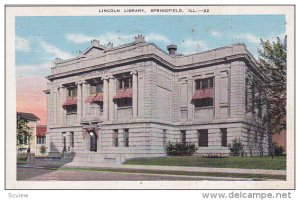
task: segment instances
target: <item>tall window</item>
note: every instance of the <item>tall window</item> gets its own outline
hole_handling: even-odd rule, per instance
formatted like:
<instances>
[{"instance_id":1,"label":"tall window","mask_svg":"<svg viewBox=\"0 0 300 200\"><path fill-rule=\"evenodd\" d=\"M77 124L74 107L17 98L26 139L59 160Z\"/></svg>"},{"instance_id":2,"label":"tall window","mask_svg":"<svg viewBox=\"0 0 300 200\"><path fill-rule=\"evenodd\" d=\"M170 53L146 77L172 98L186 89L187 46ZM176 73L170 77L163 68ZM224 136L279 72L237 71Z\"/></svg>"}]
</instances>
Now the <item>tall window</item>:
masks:
<instances>
[{"instance_id":1,"label":"tall window","mask_svg":"<svg viewBox=\"0 0 300 200\"><path fill-rule=\"evenodd\" d=\"M200 79L195 81L196 90L204 89L213 88L213 83L214 85L213 80L214 80L212 76L211 78Z\"/></svg>"},{"instance_id":2,"label":"tall window","mask_svg":"<svg viewBox=\"0 0 300 200\"><path fill-rule=\"evenodd\" d=\"M119 146L118 137L118 129L115 129L113 133L113 143L114 147L118 147Z\"/></svg>"},{"instance_id":3,"label":"tall window","mask_svg":"<svg viewBox=\"0 0 300 200\"><path fill-rule=\"evenodd\" d=\"M182 143L186 143L186 130L181 130L181 141Z\"/></svg>"},{"instance_id":4,"label":"tall window","mask_svg":"<svg viewBox=\"0 0 300 200\"><path fill-rule=\"evenodd\" d=\"M221 143L222 147L227 147L227 128L221 128Z\"/></svg>"},{"instance_id":5,"label":"tall window","mask_svg":"<svg viewBox=\"0 0 300 200\"><path fill-rule=\"evenodd\" d=\"M132 77L130 76L128 77L124 77L117 80L117 89L121 89L132 88Z\"/></svg>"},{"instance_id":6,"label":"tall window","mask_svg":"<svg viewBox=\"0 0 300 200\"><path fill-rule=\"evenodd\" d=\"M166 145L167 135L166 129L163 129L163 137L162 135L163 139L162 137L163 141L163 147L167 146Z\"/></svg>"},{"instance_id":7,"label":"tall window","mask_svg":"<svg viewBox=\"0 0 300 200\"><path fill-rule=\"evenodd\" d=\"M125 147L129 147L129 129L124 129L124 145Z\"/></svg>"},{"instance_id":8,"label":"tall window","mask_svg":"<svg viewBox=\"0 0 300 200\"><path fill-rule=\"evenodd\" d=\"M103 82L99 82L101 83L94 84L90 86L90 94L95 94L104 92L103 91Z\"/></svg>"},{"instance_id":9,"label":"tall window","mask_svg":"<svg viewBox=\"0 0 300 200\"><path fill-rule=\"evenodd\" d=\"M206 129L201 129L203 130L198 130L198 146L201 147L208 147L208 130Z\"/></svg>"},{"instance_id":10,"label":"tall window","mask_svg":"<svg viewBox=\"0 0 300 200\"><path fill-rule=\"evenodd\" d=\"M75 87L69 87L68 90L68 97L76 97L77 95L77 88Z\"/></svg>"}]
</instances>

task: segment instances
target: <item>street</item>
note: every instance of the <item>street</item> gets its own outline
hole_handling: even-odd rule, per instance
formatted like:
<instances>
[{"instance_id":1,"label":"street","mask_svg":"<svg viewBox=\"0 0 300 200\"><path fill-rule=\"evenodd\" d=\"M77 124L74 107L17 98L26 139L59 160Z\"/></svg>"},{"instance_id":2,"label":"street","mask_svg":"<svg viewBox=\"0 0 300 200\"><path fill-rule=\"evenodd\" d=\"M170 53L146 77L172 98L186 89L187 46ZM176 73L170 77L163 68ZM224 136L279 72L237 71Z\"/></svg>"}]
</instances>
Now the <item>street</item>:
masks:
<instances>
[{"instance_id":1,"label":"street","mask_svg":"<svg viewBox=\"0 0 300 200\"><path fill-rule=\"evenodd\" d=\"M26 180L31 181L35 180L40 181L165 181L178 180L197 180L199 181L208 179L201 177L190 176L192 177L173 175L159 175L141 174L122 172L118 172L80 171L51 170L47 169L29 168L25 168L17 167L17 180Z\"/></svg>"}]
</instances>

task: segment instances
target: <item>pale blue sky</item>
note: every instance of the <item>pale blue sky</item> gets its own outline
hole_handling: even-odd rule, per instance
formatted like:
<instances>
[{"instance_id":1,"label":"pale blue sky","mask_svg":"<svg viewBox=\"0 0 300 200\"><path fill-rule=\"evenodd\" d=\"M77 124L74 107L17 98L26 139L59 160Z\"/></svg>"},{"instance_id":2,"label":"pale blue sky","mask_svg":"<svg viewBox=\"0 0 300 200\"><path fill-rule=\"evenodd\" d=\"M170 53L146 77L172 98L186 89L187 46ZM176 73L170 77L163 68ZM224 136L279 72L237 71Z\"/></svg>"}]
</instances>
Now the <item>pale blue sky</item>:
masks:
<instances>
[{"instance_id":1,"label":"pale blue sky","mask_svg":"<svg viewBox=\"0 0 300 200\"><path fill-rule=\"evenodd\" d=\"M53 60L58 56L65 58L75 57L79 50L83 51L88 48L92 39L99 39L101 44L105 45L109 42L113 42L115 46L133 41L133 37L138 34L143 34L147 42L152 42L156 44L165 51L168 44L177 44L179 53L187 54L199 52L210 49L216 48L238 42L245 43L250 52L257 56L257 49L259 45L260 38L272 40L278 36L283 37L285 34L285 15L242 15L228 16L224 16L119 16L77 17L16 17L16 66L17 76L35 75L42 76L49 75Z\"/></svg>"}]
</instances>

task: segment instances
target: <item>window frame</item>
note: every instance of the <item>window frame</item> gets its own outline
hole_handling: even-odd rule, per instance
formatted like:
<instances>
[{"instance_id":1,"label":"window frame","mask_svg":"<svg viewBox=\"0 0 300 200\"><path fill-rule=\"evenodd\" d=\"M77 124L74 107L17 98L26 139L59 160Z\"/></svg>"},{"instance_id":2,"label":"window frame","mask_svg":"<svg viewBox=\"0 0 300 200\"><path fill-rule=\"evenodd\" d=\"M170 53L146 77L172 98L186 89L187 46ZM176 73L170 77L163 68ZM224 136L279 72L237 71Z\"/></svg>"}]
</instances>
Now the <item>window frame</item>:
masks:
<instances>
[{"instance_id":1,"label":"window frame","mask_svg":"<svg viewBox=\"0 0 300 200\"><path fill-rule=\"evenodd\" d=\"M223 128L219 129L221 130L221 146L223 147L227 147L228 145L228 135L227 128Z\"/></svg>"},{"instance_id":2,"label":"window frame","mask_svg":"<svg viewBox=\"0 0 300 200\"><path fill-rule=\"evenodd\" d=\"M206 78L196 79L195 82L195 90L211 89L214 88L214 77L208 77Z\"/></svg>"},{"instance_id":3,"label":"window frame","mask_svg":"<svg viewBox=\"0 0 300 200\"><path fill-rule=\"evenodd\" d=\"M209 141L208 133L208 129L202 129L198 130L198 146L201 147L208 147L209 142L208 139ZM203 140L203 137L201 140L201 135L204 135L205 136Z\"/></svg>"},{"instance_id":4,"label":"window frame","mask_svg":"<svg viewBox=\"0 0 300 200\"><path fill-rule=\"evenodd\" d=\"M123 129L124 139L124 147L129 147L129 129Z\"/></svg>"}]
</instances>

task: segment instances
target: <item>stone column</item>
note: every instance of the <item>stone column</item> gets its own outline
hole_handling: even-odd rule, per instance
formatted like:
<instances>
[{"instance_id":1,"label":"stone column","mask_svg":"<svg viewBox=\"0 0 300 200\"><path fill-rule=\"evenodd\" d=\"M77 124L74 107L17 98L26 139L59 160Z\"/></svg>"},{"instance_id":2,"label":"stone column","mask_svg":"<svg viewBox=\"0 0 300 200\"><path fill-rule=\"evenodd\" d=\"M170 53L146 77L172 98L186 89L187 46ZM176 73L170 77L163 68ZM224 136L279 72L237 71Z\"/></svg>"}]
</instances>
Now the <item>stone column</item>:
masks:
<instances>
[{"instance_id":1,"label":"stone column","mask_svg":"<svg viewBox=\"0 0 300 200\"><path fill-rule=\"evenodd\" d=\"M57 89L56 87L52 87L53 99L52 105L53 113L53 124L57 124L57 120L58 122L57 117Z\"/></svg>"},{"instance_id":2,"label":"stone column","mask_svg":"<svg viewBox=\"0 0 300 200\"><path fill-rule=\"evenodd\" d=\"M194 90L193 84L193 80L192 78L188 78L187 83L187 88L188 92L187 90L188 102L187 101L188 105L188 120L191 121L193 120L194 116L194 106L192 102L191 101L193 96Z\"/></svg>"},{"instance_id":3,"label":"stone column","mask_svg":"<svg viewBox=\"0 0 300 200\"><path fill-rule=\"evenodd\" d=\"M109 96L108 81L109 81L107 77L103 78L103 120L108 120L109 114L109 104L108 99L109 101Z\"/></svg>"},{"instance_id":4,"label":"stone column","mask_svg":"<svg viewBox=\"0 0 300 200\"><path fill-rule=\"evenodd\" d=\"M87 82L83 82L82 85L82 116L85 117L87 116L87 106L88 106L86 102L85 104L85 100L86 100L88 96L87 89L88 84Z\"/></svg>"},{"instance_id":5,"label":"stone column","mask_svg":"<svg viewBox=\"0 0 300 200\"><path fill-rule=\"evenodd\" d=\"M110 77L109 78L109 101L108 99L109 103L109 120L112 121L114 120L115 109L113 108L115 108L113 98L115 96L116 92L116 79L112 76Z\"/></svg>"},{"instance_id":6,"label":"stone column","mask_svg":"<svg viewBox=\"0 0 300 200\"><path fill-rule=\"evenodd\" d=\"M82 82L78 82L77 85L77 121L80 123L82 115Z\"/></svg>"},{"instance_id":7,"label":"stone column","mask_svg":"<svg viewBox=\"0 0 300 200\"><path fill-rule=\"evenodd\" d=\"M215 76L214 93L214 115L215 119L218 118L216 119L220 118L220 94L221 90L220 92L221 87L220 82L221 84L220 80L220 76L219 71Z\"/></svg>"},{"instance_id":8,"label":"stone column","mask_svg":"<svg viewBox=\"0 0 300 200\"><path fill-rule=\"evenodd\" d=\"M136 118L138 115L138 80L137 73L138 72L134 71L132 73L131 71L132 79L132 84L133 96L132 100L133 112L133 118Z\"/></svg>"},{"instance_id":9,"label":"stone column","mask_svg":"<svg viewBox=\"0 0 300 200\"><path fill-rule=\"evenodd\" d=\"M64 124L66 116L65 113L65 109L63 107L64 102L65 104L66 98L65 94L66 88L63 86L61 86L59 92L59 102L57 106L58 106L59 114L59 123L60 125L64 125L65 123Z\"/></svg>"}]
</instances>

